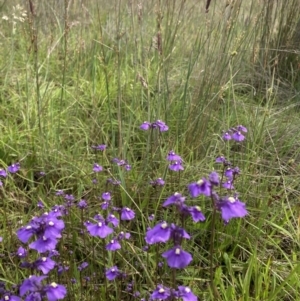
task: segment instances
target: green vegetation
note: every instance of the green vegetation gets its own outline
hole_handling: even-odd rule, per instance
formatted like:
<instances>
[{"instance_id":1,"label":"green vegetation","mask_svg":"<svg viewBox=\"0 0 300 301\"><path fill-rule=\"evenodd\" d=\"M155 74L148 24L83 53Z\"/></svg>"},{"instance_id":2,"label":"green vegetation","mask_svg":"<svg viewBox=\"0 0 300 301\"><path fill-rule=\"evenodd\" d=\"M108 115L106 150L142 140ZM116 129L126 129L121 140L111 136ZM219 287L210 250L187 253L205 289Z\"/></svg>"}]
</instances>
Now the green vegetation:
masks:
<instances>
[{"instance_id":1,"label":"green vegetation","mask_svg":"<svg viewBox=\"0 0 300 301\"><path fill-rule=\"evenodd\" d=\"M31 274L18 266L21 260L12 254L22 245L14 233L38 213L37 205L40 200L49 211L55 204L65 204L65 200L55 195L58 190L74 195L76 200L85 199L89 208L83 213L74 207L69 207L69 213L64 219L66 226L59 248L61 264L68 265L70 269L62 275L54 272L49 278L67 287L69 300L138 300L149 295L160 282L166 285L177 283L190 286L200 300L257 301L300 300L300 210L299 203L300 145L299 116L300 94L300 70L299 1L249 0L211 1L209 12L205 13L205 1L188 0L112 1L99 0L63 1L51 0L25 1L9 0L0 4L0 34L1 38L0 75L0 169L20 161L21 171L2 180L0 212L0 236L4 238L0 246L0 279L8 285L19 284ZM175 274L165 265L158 271L157 265L163 248L152 246L149 252L144 252L146 227L153 227L160 219L175 220L175 213L161 208L162 203L177 191L187 195L187 185L207 175L213 170L221 171L215 160L221 154L242 170L235 186L249 213L245 219L233 219L226 227L220 218L212 225L213 210L204 198L193 199L191 203L200 205L206 217L203 223L187 222L186 227L193 240L184 244L194 258L187 268ZM112 192L115 206L128 206L136 211L136 220L120 224L131 236L122 250L110 255L101 239L80 234L84 222L100 212L101 194L108 190ZM134 297L118 281L110 282L93 274L118 263L134 282L134 290L142 293L140 298ZM222 131L240 124L248 127L247 137L241 146L222 141ZM172 149L184 159L184 170L178 174L170 172L165 158ZM146 120L152 122L159 119L167 123L169 130L163 133L141 131L139 127ZM111 162L114 157L127 160L133 169L128 172ZM157 189L150 186L149 181L163 176L167 185ZM90 264L86 271L80 273L76 266L85 261ZM107 144L105 152L96 152L91 145ZM91 170L96 162L104 167L104 171L96 174ZM107 177L121 181L121 186L108 186ZM211 256L211 232L216 235ZM156 222L150 222L147 217L155 213ZM76 278L78 284L71 284L71 278ZM85 281L84 276L91 277L92 281ZM91 182L97 176L97 185Z\"/></svg>"}]
</instances>

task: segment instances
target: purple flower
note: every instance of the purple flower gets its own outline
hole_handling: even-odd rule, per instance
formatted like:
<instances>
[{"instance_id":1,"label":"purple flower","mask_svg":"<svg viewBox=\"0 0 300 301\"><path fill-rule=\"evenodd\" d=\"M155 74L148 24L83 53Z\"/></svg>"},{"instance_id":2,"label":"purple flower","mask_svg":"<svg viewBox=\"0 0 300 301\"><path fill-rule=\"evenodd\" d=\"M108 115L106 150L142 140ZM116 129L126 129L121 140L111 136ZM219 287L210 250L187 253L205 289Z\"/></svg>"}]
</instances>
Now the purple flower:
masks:
<instances>
[{"instance_id":1,"label":"purple flower","mask_svg":"<svg viewBox=\"0 0 300 301\"><path fill-rule=\"evenodd\" d=\"M119 224L119 219L116 218L114 214L109 214L106 220L107 223L111 223L114 227L117 227Z\"/></svg>"},{"instance_id":2,"label":"purple flower","mask_svg":"<svg viewBox=\"0 0 300 301\"><path fill-rule=\"evenodd\" d=\"M27 243L28 241L35 232L32 226L30 224L25 227L21 227L18 231L17 229L17 235L19 240L24 243Z\"/></svg>"},{"instance_id":3,"label":"purple flower","mask_svg":"<svg viewBox=\"0 0 300 301\"><path fill-rule=\"evenodd\" d=\"M225 182L222 184L222 187L229 190L233 190L234 188L233 184L231 180L229 180Z\"/></svg>"},{"instance_id":4,"label":"purple flower","mask_svg":"<svg viewBox=\"0 0 300 301\"><path fill-rule=\"evenodd\" d=\"M78 202L77 207L81 209L85 209L87 206L87 202L83 199L82 199Z\"/></svg>"},{"instance_id":5,"label":"purple flower","mask_svg":"<svg viewBox=\"0 0 300 301\"><path fill-rule=\"evenodd\" d=\"M17 163L13 164L9 166L8 166L7 170L9 171L7 172L14 173L15 173L19 171L20 167L20 163Z\"/></svg>"},{"instance_id":6,"label":"purple flower","mask_svg":"<svg viewBox=\"0 0 300 301\"><path fill-rule=\"evenodd\" d=\"M175 161L169 165L169 169L173 171L177 171L184 170L184 167L182 165L182 161Z\"/></svg>"},{"instance_id":7,"label":"purple flower","mask_svg":"<svg viewBox=\"0 0 300 301\"><path fill-rule=\"evenodd\" d=\"M224 175L228 178L231 179L233 178L233 169L230 167L228 167L225 171Z\"/></svg>"},{"instance_id":8,"label":"purple flower","mask_svg":"<svg viewBox=\"0 0 300 301\"><path fill-rule=\"evenodd\" d=\"M37 276L33 275L28 278L24 280L20 287L20 295L21 297L25 295L28 291L31 292L33 292L38 291L42 289L42 285L41 282L48 276Z\"/></svg>"},{"instance_id":9,"label":"purple flower","mask_svg":"<svg viewBox=\"0 0 300 301\"><path fill-rule=\"evenodd\" d=\"M48 299L50 301L55 301L61 299L62 299L66 296L67 292L66 288L62 285L57 284L54 282L52 282L52 283L44 288L45 291Z\"/></svg>"},{"instance_id":10,"label":"purple flower","mask_svg":"<svg viewBox=\"0 0 300 301\"><path fill-rule=\"evenodd\" d=\"M104 144L99 144L101 145L97 145L91 146L91 147L96 150L103 151L105 150L107 146Z\"/></svg>"},{"instance_id":11,"label":"purple flower","mask_svg":"<svg viewBox=\"0 0 300 301\"><path fill-rule=\"evenodd\" d=\"M181 157L178 155L173 151L173 150L169 152L167 156L167 160L170 161L183 161Z\"/></svg>"},{"instance_id":12,"label":"purple flower","mask_svg":"<svg viewBox=\"0 0 300 301\"><path fill-rule=\"evenodd\" d=\"M222 136L222 138L226 141L233 139L232 138L231 134L227 132L225 132Z\"/></svg>"},{"instance_id":13,"label":"purple flower","mask_svg":"<svg viewBox=\"0 0 300 301\"><path fill-rule=\"evenodd\" d=\"M24 247L19 247L17 252L16 253L17 256L21 258L25 258L27 256L27 252L26 249L22 248Z\"/></svg>"},{"instance_id":14,"label":"purple flower","mask_svg":"<svg viewBox=\"0 0 300 301\"><path fill-rule=\"evenodd\" d=\"M97 173L103 171L103 167L96 163L94 163L93 167L93 171Z\"/></svg>"},{"instance_id":15,"label":"purple flower","mask_svg":"<svg viewBox=\"0 0 300 301\"><path fill-rule=\"evenodd\" d=\"M100 205L102 210L107 210L109 208L110 202L111 201L105 201L100 204L102 205Z\"/></svg>"},{"instance_id":16,"label":"purple flower","mask_svg":"<svg viewBox=\"0 0 300 301\"><path fill-rule=\"evenodd\" d=\"M135 215L135 212L129 208L128 207L124 207L123 209L122 207L121 214L121 220L130 220L134 219Z\"/></svg>"},{"instance_id":17,"label":"purple flower","mask_svg":"<svg viewBox=\"0 0 300 301\"><path fill-rule=\"evenodd\" d=\"M104 238L113 233L113 229L105 225L105 223L101 222L96 223L98 224L93 224L91 223L86 226L88 231L89 232L91 236L99 236L100 238Z\"/></svg>"},{"instance_id":18,"label":"purple flower","mask_svg":"<svg viewBox=\"0 0 300 301\"><path fill-rule=\"evenodd\" d=\"M190 193L193 198L197 197L202 194L206 196L210 196L211 194L211 184L204 178L197 182L191 183L188 187Z\"/></svg>"},{"instance_id":19,"label":"purple flower","mask_svg":"<svg viewBox=\"0 0 300 301\"><path fill-rule=\"evenodd\" d=\"M205 220L205 217L202 212L200 207L198 206L194 206L190 208L189 209L190 215L191 215L194 222L203 221Z\"/></svg>"},{"instance_id":20,"label":"purple flower","mask_svg":"<svg viewBox=\"0 0 300 301\"><path fill-rule=\"evenodd\" d=\"M120 275L121 275L121 273L117 267L118 266L113 266L113 267L106 269L106 270L105 274L107 279L111 281L112 280L113 280Z\"/></svg>"},{"instance_id":21,"label":"purple flower","mask_svg":"<svg viewBox=\"0 0 300 301\"><path fill-rule=\"evenodd\" d=\"M222 218L227 223L230 219L240 217L240 218L245 217L248 213L246 209L246 205L238 199L233 197L227 197L222 199L218 202L217 206L221 212Z\"/></svg>"},{"instance_id":22,"label":"purple flower","mask_svg":"<svg viewBox=\"0 0 300 301\"><path fill-rule=\"evenodd\" d=\"M171 296L171 292L170 288L168 288L162 285L158 285L156 289L156 291L155 289L151 295L150 300L166 300L170 298Z\"/></svg>"},{"instance_id":23,"label":"purple flower","mask_svg":"<svg viewBox=\"0 0 300 301\"><path fill-rule=\"evenodd\" d=\"M239 125L236 127L237 131L238 131L246 133L248 132L247 128L241 125Z\"/></svg>"},{"instance_id":24,"label":"purple flower","mask_svg":"<svg viewBox=\"0 0 300 301\"><path fill-rule=\"evenodd\" d=\"M43 209L45 207L42 201L40 199L37 203L37 207L40 209Z\"/></svg>"},{"instance_id":25,"label":"purple flower","mask_svg":"<svg viewBox=\"0 0 300 301\"><path fill-rule=\"evenodd\" d=\"M65 194L64 196L65 200L70 201L71 201L71 202L75 200L75 197L71 194Z\"/></svg>"},{"instance_id":26,"label":"purple flower","mask_svg":"<svg viewBox=\"0 0 300 301\"><path fill-rule=\"evenodd\" d=\"M125 166L125 170L128 171L130 171L132 169L131 165L127 164Z\"/></svg>"},{"instance_id":27,"label":"purple flower","mask_svg":"<svg viewBox=\"0 0 300 301\"><path fill-rule=\"evenodd\" d=\"M154 220L155 216L154 214L150 214L148 218L150 221Z\"/></svg>"},{"instance_id":28,"label":"purple flower","mask_svg":"<svg viewBox=\"0 0 300 301\"><path fill-rule=\"evenodd\" d=\"M143 130L147 131L148 130L151 128L152 129L158 128L160 132L168 131L169 128L168 127L163 121L159 120L155 121L156 122L151 123L147 121L144 122L140 125L140 129Z\"/></svg>"},{"instance_id":29,"label":"purple flower","mask_svg":"<svg viewBox=\"0 0 300 301\"><path fill-rule=\"evenodd\" d=\"M61 233L62 231L65 227L63 220L57 219L53 213L49 213L49 214L45 219L44 231L44 235L47 237L57 238L61 238Z\"/></svg>"},{"instance_id":30,"label":"purple flower","mask_svg":"<svg viewBox=\"0 0 300 301\"><path fill-rule=\"evenodd\" d=\"M88 267L88 263L87 262L83 262L82 264L78 266L78 270L81 271Z\"/></svg>"},{"instance_id":31,"label":"purple flower","mask_svg":"<svg viewBox=\"0 0 300 301\"><path fill-rule=\"evenodd\" d=\"M181 297L183 301L197 301L198 299L196 295L194 295L190 288L185 286L178 286L178 295L180 299Z\"/></svg>"},{"instance_id":32,"label":"purple flower","mask_svg":"<svg viewBox=\"0 0 300 301\"><path fill-rule=\"evenodd\" d=\"M104 192L102 195L102 199L105 201L110 201L111 200L111 196L110 192Z\"/></svg>"},{"instance_id":33,"label":"purple flower","mask_svg":"<svg viewBox=\"0 0 300 301\"><path fill-rule=\"evenodd\" d=\"M143 122L140 126L140 130L141 129L146 131L149 130L150 126L151 128L151 123L147 121Z\"/></svg>"},{"instance_id":34,"label":"purple flower","mask_svg":"<svg viewBox=\"0 0 300 301\"><path fill-rule=\"evenodd\" d=\"M153 186L163 186L165 185L165 181L161 178L157 178L156 180L150 181L150 184Z\"/></svg>"},{"instance_id":35,"label":"purple flower","mask_svg":"<svg viewBox=\"0 0 300 301\"><path fill-rule=\"evenodd\" d=\"M34 265L37 269L42 271L44 273L42 274L47 274L55 267L56 263L49 257L42 257L34 262Z\"/></svg>"},{"instance_id":36,"label":"purple flower","mask_svg":"<svg viewBox=\"0 0 300 301\"><path fill-rule=\"evenodd\" d=\"M165 207L166 207L173 204L180 206L182 205L185 200L185 196L184 198L180 193L176 192L165 201L162 206Z\"/></svg>"},{"instance_id":37,"label":"purple flower","mask_svg":"<svg viewBox=\"0 0 300 301\"><path fill-rule=\"evenodd\" d=\"M58 275L60 275L64 272L68 271L69 270L69 266L63 265L59 265L61 264L57 265L57 269Z\"/></svg>"},{"instance_id":38,"label":"purple flower","mask_svg":"<svg viewBox=\"0 0 300 301\"><path fill-rule=\"evenodd\" d=\"M122 231L121 231L118 236L118 239L121 240L125 239L129 239L131 235L129 234L131 233L125 233Z\"/></svg>"},{"instance_id":39,"label":"purple flower","mask_svg":"<svg viewBox=\"0 0 300 301\"><path fill-rule=\"evenodd\" d=\"M109 251L115 251L122 248L121 247L121 246L119 242L117 242L119 241L114 239L112 240L106 245L106 249Z\"/></svg>"},{"instance_id":40,"label":"purple flower","mask_svg":"<svg viewBox=\"0 0 300 301\"><path fill-rule=\"evenodd\" d=\"M209 176L209 180L212 185L217 186L220 184L220 180L219 176L217 172L213 171L214 172L211 172Z\"/></svg>"},{"instance_id":41,"label":"purple flower","mask_svg":"<svg viewBox=\"0 0 300 301\"><path fill-rule=\"evenodd\" d=\"M6 178L7 176L7 174L5 170L4 169L0 169L0 176Z\"/></svg>"},{"instance_id":42,"label":"purple flower","mask_svg":"<svg viewBox=\"0 0 300 301\"><path fill-rule=\"evenodd\" d=\"M179 245L181 244L182 238L189 239L190 239L190 235L182 228L173 224L171 226L171 237L174 243L174 244Z\"/></svg>"},{"instance_id":43,"label":"purple flower","mask_svg":"<svg viewBox=\"0 0 300 301\"><path fill-rule=\"evenodd\" d=\"M64 191L63 190L60 190L56 191L55 195L58 196L63 196L64 195Z\"/></svg>"},{"instance_id":44,"label":"purple flower","mask_svg":"<svg viewBox=\"0 0 300 301\"><path fill-rule=\"evenodd\" d=\"M157 121L153 123L153 128L158 127L160 132L163 132L168 131L169 127L165 124L166 123L160 120L157 120Z\"/></svg>"},{"instance_id":45,"label":"purple flower","mask_svg":"<svg viewBox=\"0 0 300 301\"><path fill-rule=\"evenodd\" d=\"M162 255L167 261L168 266L172 268L181 269L185 268L192 260L192 258L191 254L183 250L182 249L180 246L175 246L175 247L163 253Z\"/></svg>"},{"instance_id":46,"label":"purple flower","mask_svg":"<svg viewBox=\"0 0 300 301\"><path fill-rule=\"evenodd\" d=\"M53 238L42 236L35 241L30 244L29 247L30 248L35 250L40 253L45 253L43 252L49 251L56 248L57 242L57 240Z\"/></svg>"},{"instance_id":47,"label":"purple flower","mask_svg":"<svg viewBox=\"0 0 300 301\"><path fill-rule=\"evenodd\" d=\"M151 229L148 230L146 234L145 239L148 244L153 244L163 242L163 243L167 242L170 238L171 234L171 229L169 225L164 221L155 226Z\"/></svg>"},{"instance_id":48,"label":"purple flower","mask_svg":"<svg viewBox=\"0 0 300 301\"><path fill-rule=\"evenodd\" d=\"M245 137L240 131L236 131L232 136L232 140L233 139L238 142L240 142L244 140L245 138Z\"/></svg>"},{"instance_id":49,"label":"purple flower","mask_svg":"<svg viewBox=\"0 0 300 301\"><path fill-rule=\"evenodd\" d=\"M217 157L215 162L218 163L223 163L223 164L227 161L225 157L223 156L219 156L221 157Z\"/></svg>"}]
</instances>

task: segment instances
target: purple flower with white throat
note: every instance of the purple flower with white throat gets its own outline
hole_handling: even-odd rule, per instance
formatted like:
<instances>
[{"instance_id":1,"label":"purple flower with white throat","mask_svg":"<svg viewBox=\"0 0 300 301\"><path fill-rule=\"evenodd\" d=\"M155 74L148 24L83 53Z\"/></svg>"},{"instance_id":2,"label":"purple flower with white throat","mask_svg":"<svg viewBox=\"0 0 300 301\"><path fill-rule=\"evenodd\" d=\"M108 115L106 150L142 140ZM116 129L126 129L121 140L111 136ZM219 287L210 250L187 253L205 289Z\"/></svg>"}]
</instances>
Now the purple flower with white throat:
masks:
<instances>
[{"instance_id":1,"label":"purple flower with white throat","mask_svg":"<svg viewBox=\"0 0 300 301\"><path fill-rule=\"evenodd\" d=\"M130 220L134 219L135 215L135 212L131 209L127 207L125 207L121 209L121 215L120 219L123 220Z\"/></svg>"},{"instance_id":2,"label":"purple flower with white throat","mask_svg":"<svg viewBox=\"0 0 300 301\"><path fill-rule=\"evenodd\" d=\"M146 131L150 129L151 125L151 123L147 121L145 121L140 125L140 129L143 130L145 130Z\"/></svg>"},{"instance_id":3,"label":"purple flower with white throat","mask_svg":"<svg viewBox=\"0 0 300 301\"><path fill-rule=\"evenodd\" d=\"M7 177L7 173L4 169L0 169L0 176L6 178Z\"/></svg>"},{"instance_id":4,"label":"purple flower with white throat","mask_svg":"<svg viewBox=\"0 0 300 301\"><path fill-rule=\"evenodd\" d=\"M173 163L169 164L169 169L173 171L177 171L175 172L179 171L184 170L184 167L182 165L182 161L174 161Z\"/></svg>"},{"instance_id":5,"label":"purple flower with white throat","mask_svg":"<svg viewBox=\"0 0 300 301\"><path fill-rule=\"evenodd\" d=\"M19 240L23 243L27 243L30 238L31 238L34 233L35 235L35 228L34 230L33 225L29 224L28 226L22 227L18 230L17 231L17 235Z\"/></svg>"},{"instance_id":6,"label":"purple flower with white throat","mask_svg":"<svg viewBox=\"0 0 300 301\"><path fill-rule=\"evenodd\" d=\"M182 160L181 156L177 155L172 149L168 154L167 156L167 160L170 161L182 161Z\"/></svg>"},{"instance_id":7,"label":"purple flower with white throat","mask_svg":"<svg viewBox=\"0 0 300 301\"><path fill-rule=\"evenodd\" d=\"M65 286L57 284L58 283L53 282L52 283L44 288L44 290L46 294L49 301L54 301L62 299L64 299L67 293Z\"/></svg>"},{"instance_id":8,"label":"purple flower with white throat","mask_svg":"<svg viewBox=\"0 0 300 301\"><path fill-rule=\"evenodd\" d=\"M198 299L196 295L194 294L193 293L189 287L183 286L178 286L178 296L180 299L181 297L183 301L197 301Z\"/></svg>"},{"instance_id":9,"label":"purple flower with white throat","mask_svg":"<svg viewBox=\"0 0 300 301\"><path fill-rule=\"evenodd\" d=\"M107 224L108 223L110 223L115 227L117 227L119 224L119 219L114 216L116 215L112 214L109 214L106 219Z\"/></svg>"},{"instance_id":10,"label":"purple flower with white throat","mask_svg":"<svg viewBox=\"0 0 300 301\"><path fill-rule=\"evenodd\" d=\"M165 201L162 206L165 207L166 207L173 204L180 206L184 203L185 199L185 197L183 197L181 193L176 192Z\"/></svg>"},{"instance_id":11,"label":"purple flower with white throat","mask_svg":"<svg viewBox=\"0 0 300 301\"><path fill-rule=\"evenodd\" d=\"M103 167L96 163L94 163L93 167L93 171L97 173L103 171Z\"/></svg>"},{"instance_id":12,"label":"purple flower with white throat","mask_svg":"<svg viewBox=\"0 0 300 301\"><path fill-rule=\"evenodd\" d=\"M22 248L24 247L19 247L16 253L16 255L20 258L25 258L27 256L27 252L26 249Z\"/></svg>"},{"instance_id":13,"label":"purple flower with white throat","mask_svg":"<svg viewBox=\"0 0 300 301\"><path fill-rule=\"evenodd\" d=\"M233 182L230 180L227 181L222 184L222 187L229 190L233 190L234 189Z\"/></svg>"},{"instance_id":14,"label":"purple flower with white throat","mask_svg":"<svg viewBox=\"0 0 300 301\"><path fill-rule=\"evenodd\" d=\"M30 244L29 243L29 248L33 249L40 253L43 253L47 251L51 251L51 250L55 249L58 242L55 238L42 236L35 241Z\"/></svg>"},{"instance_id":15,"label":"purple flower with white throat","mask_svg":"<svg viewBox=\"0 0 300 301\"><path fill-rule=\"evenodd\" d=\"M172 268L181 269L185 268L192 260L192 258L191 254L185 251L179 246L175 246L175 247L163 253L162 255L167 261L168 266Z\"/></svg>"},{"instance_id":16,"label":"purple flower with white throat","mask_svg":"<svg viewBox=\"0 0 300 301\"><path fill-rule=\"evenodd\" d=\"M114 266L110 268L107 268L105 274L107 279L111 281L111 280L115 280L114 279L121 275L121 273L118 268L117 266Z\"/></svg>"},{"instance_id":17,"label":"purple flower with white throat","mask_svg":"<svg viewBox=\"0 0 300 301\"><path fill-rule=\"evenodd\" d=\"M7 170L9 171L7 172L14 173L15 173L19 171L20 169L20 163L17 163L13 164L9 166L8 166Z\"/></svg>"},{"instance_id":18,"label":"purple flower with white throat","mask_svg":"<svg viewBox=\"0 0 300 301\"><path fill-rule=\"evenodd\" d=\"M104 238L113 233L113 229L109 227L103 222L98 222L97 224L89 223L86 227L91 236L99 236L100 238Z\"/></svg>"},{"instance_id":19,"label":"purple flower with white throat","mask_svg":"<svg viewBox=\"0 0 300 301\"><path fill-rule=\"evenodd\" d=\"M194 207L190 207L189 210L191 216L194 222L203 221L205 220L205 217L201 210L202 209L198 206L192 206Z\"/></svg>"},{"instance_id":20,"label":"purple flower with white throat","mask_svg":"<svg viewBox=\"0 0 300 301\"><path fill-rule=\"evenodd\" d=\"M163 242L163 243L167 242L170 238L171 234L171 229L169 225L164 221L159 223L151 229L148 230L146 234L145 239L148 244L153 244Z\"/></svg>"},{"instance_id":21,"label":"purple flower with white throat","mask_svg":"<svg viewBox=\"0 0 300 301\"><path fill-rule=\"evenodd\" d=\"M101 196L104 201L110 201L111 200L111 196L110 192L106 192L102 193L102 196Z\"/></svg>"},{"instance_id":22,"label":"purple flower with white throat","mask_svg":"<svg viewBox=\"0 0 300 301\"><path fill-rule=\"evenodd\" d=\"M245 140L245 136L239 131L237 131L232 135L232 139L238 142L240 142L244 140Z\"/></svg>"},{"instance_id":23,"label":"purple flower with white throat","mask_svg":"<svg viewBox=\"0 0 300 301\"><path fill-rule=\"evenodd\" d=\"M32 292L41 291L43 287L42 283L41 282L48 276L37 276L33 275L28 278L24 280L20 287L19 292L20 290L20 295L21 297L25 295L28 292Z\"/></svg>"},{"instance_id":24,"label":"purple flower with white throat","mask_svg":"<svg viewBox=\"0 0 300 301\"><path fill-rule=\"evenodd\" d=\"M229 132L225 132L222 136L223 140L228 141L232 139L232 137L230 133Z\"/></svg>"},{"instance_id":25,"label":"purple flower with white throat","mask_svg":"<svg viewBox=\"0 0 300 301\"><path fill-rule=\"evenodd\" d=\"M117 241L119 240L114 239L113 240L109 240L111 241L106 245L106 249L109 251L115 251L122 248L121 247L121 246L119 242Z\"/></svg>"},{"instance_id":26,"label":"purple flower with white throat","mask_svg":"<svg viewBox=\"0 0 300 301\"><path fill-rule=\"evenodd\" d=\"M163 132L168 131L169 127L165 124L166 123L160 120L158 120L154 122L152 126L154 127L152 128L158 127L160 132Z\"/></svg>"},{"instance_id":27,"label":"purple flower with white throat","mask_svg":"<svg viewBox=\"0 0 300 301\"><path fill-rule=\"evenodd\" d=\"M170 288L166 287L162 285L158 285L156 289L155 289L151 295L150 300L168 300L172 295Z\"/></svg>"},{"instance_id":28,"label":"purple flower with white throat","mask_svg":"<svg viewBox=\"0 0 300 301\"><path fill-rule=\"evenodd\" d=\"M245 217L248 213L246 209L246 205L242 202L236 197L227 197L220 199L220 200L217 204L218 209L221 211L222 219L226 222L233 218L241 218Z\"/></svg>"},{"instance_id":29,"label":"purple flower with white throat","mask_svg":"<svg viewBox=\"0 0 300 301\"><path fill-rule=\"evenodd\" d=\"M165 185L165 181L161 178L157 178L156 180L150 181L150 184L155 187L156 186L163 186Z\"/></svg>"},{"instance_id":30,"label":"purple flower with white throat","mask_svg":"<svg viewBox=\"0 0 300 301\"><path fill-rule=\"evenodd\" d=\"M209 197L211 194L211 186L210 182L205 179L204 177L197 182L191 183L188 187L190 194L193 198L197 197L202 194Z\"/></svg>"},{"instance_id":31,"label":"purple flower with white throat","mask_svg":"<svg viewBox=\"0 0 300 301\"><path fill-rule=\"evenodd\" d=\"M47 274L56 266L56 262L54 261L49 257L42 257L34 262L33 266L37 269L43 272L43 274Z\"/></svg>"}]
</instances>

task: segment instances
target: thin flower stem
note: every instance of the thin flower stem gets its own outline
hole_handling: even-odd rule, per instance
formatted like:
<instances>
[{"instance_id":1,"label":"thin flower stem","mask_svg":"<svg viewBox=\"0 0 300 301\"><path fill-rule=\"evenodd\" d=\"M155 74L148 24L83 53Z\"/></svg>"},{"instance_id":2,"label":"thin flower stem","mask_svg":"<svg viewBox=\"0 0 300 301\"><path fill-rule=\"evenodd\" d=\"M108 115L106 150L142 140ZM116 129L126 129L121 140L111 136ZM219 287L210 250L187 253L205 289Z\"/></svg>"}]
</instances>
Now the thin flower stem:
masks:
<instances>
[{"instance_id":1,"label":"thin flower stem","mask_svg":"<svg viewBox=\"0 0 300 301\"><path fill-rule=\"evenodd\" d=\"M214 250L215 234L216 214L216 210L215 203L213 197L212 198L212 204L213 210L212 214L211 227L210 247L210 283L211 289L216 300L220 300L220 296L214 282Z\"/></svg>"}]
</instances>

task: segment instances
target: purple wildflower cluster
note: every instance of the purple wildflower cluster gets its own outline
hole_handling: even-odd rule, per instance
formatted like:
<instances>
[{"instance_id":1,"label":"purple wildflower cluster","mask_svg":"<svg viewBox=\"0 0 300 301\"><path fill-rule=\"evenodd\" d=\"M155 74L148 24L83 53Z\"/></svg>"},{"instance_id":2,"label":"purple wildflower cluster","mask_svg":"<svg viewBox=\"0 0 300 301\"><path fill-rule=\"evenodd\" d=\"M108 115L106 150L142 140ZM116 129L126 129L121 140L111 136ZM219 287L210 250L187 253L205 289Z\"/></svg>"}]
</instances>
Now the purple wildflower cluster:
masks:
<instances>
[{"instance_id":1,"label":"purple wildflower cluster","mask_svg":"<svg viewBox=\"0 0 300 301\"><path fill-rule=\"evenodd\" d=\"M178 286L178 290L172 289L171 289L162 285L158 285L151 295L150 300L171 300L175 299L176 300L182 298L183 301L197 301L198 299L192 292L190 288L186 286Z\"/></svg>"},{"instance_id":2,"label":"purple wildflower cluster","mask_svg":"<svg viewBox=\"0 0 300 301\"><path fill-rule=\"evenodd\" d=\"M238 126L231 128L225 132L223 133L222 138L227 141L230 140L234 140L238 142L244 141L245 137L243 134L243 133L247 133L247 128L241 125L238 125Z\"/></svg>"},{"instance_id":3,"label":"purple wildflower cluster","mask_svg":"<svg viewBox=\"0 0 300 301\"><path fill-rule=\"evenodd\" d=\"M0 178L6 178L8 175L8 173L12 174L17 173L20 169L20 163L18 162L8 166L6 170L2 168L0 170ZM0 181L0 186L3 186L3 184L1 180Z\"/></svg>"},{"instance_id":4,"label":"purple wildflower cluster","mask_svg":"<svg viewBox=\"0 0 300 301\"><path fill-rule=\"evenodd\" d=\"M118 166L123 167L125 167L123 168L127 171L130 171L132 167L131 168L131 164L130 166L127 160L126 160L115 158L112 161L112 162L117 164Z\"/></svg>"},{"instance_id":5,"label":"purple wildflower cluster","mask_svg":"<svg viewBox=\"0 0 300 301\"><path fill-rule=\"evenodd\" d=\"M166 123L160 120L156 120L158 121L152 122L152 123L147 121L143 122L140 126L140 130L141 129L145 131L146 131L150 129L157 129L161 132L163 132L168 131L169 127L165 124Z\"/></svg>"},{"instance_id":6,"label":"purple wildflower cluster","mask_svg":"<svg viewBox=\"0 0 300 301\"><path fill-rule=\"evenodd\" d=\"M168 154L167 157L167 161L169 161L170 162L169 167L170 170L178 172L177 171L185 170L184 169L183 164L182 166L183 161L181 157L182 156L177 155L172 149Z\"/></svg>"},{"instance_id":7,"label":"purple wildflower cluster","mask_svg":"<svg viewBox=\"0 0 300 301\"><path fill-rule=\"evenodd\" d=\"M124 284L124 279L133 279L130 273L122 271L124 266L114 256L122 252L122 256L128 252L124 246L129 244L128 240L132 237L127 225L132 225L138 213L126 206L117 205L115 192L120 184L118 180L110 178L105 181L105 190L96 198L98 211L91 213L89 201L85 198L76 200L75 196L59 189L55 194L63 204L54 206L49 212L43 212L46 205L43 201L38 201L39 214L31 219L29 223L17 230L17 236L22 244L12 256L18 260L20 268L30 270L31 275L13 289L9 291L0 281L0 301L33 301L48 300L53 301L64 299L67 294L64 277L58 279L59 284L53 281L53 274L59 275L69 270L69 265L59 259L60 242L64 235L65 223L62 218L69 217L70 212L77 210L81 218L81 228L78 234L86 240L86 235L93 237L93 241L100 240L103 247L103 280L108 281L120 281L120 286ZM168 268L172 269L174 275L192 263L194 256L187 250L191 236L185 228L187 219L191 219L195 223L205 221L205 217L201 209L195 202L197 198L202 197L209 199L214 212L218 212L226 225L232 218L243 218L248 214L245 203L240 200L234 189L235 182L240 173L240 169L231 164L225 157L221 156L216 159L216 163L222 164L222 172L212 171L209 175L187 185L189 196L176 192L165 199L161 206L169 210L175 209L171 222L164 220L155 221L157 215L151 214L148 219L154 225L147 229L144 239L146 243L144 250L149 250L153 245L157 245L156 252L161 247L166 248L159 254L164 260L157 262L157 267L162 267L165 261ZM197 301L198 298L189 287L182 284L178 285L175 278L169 288L160 277L155 284L156 288L150 292L146 292L148 299L140 298L145 292L137 291L133 280L127 284L125 291L130 292L133 297L142 300L169 300ZM184 170L182 157L171 150L166 157L169 170L179 172ZM245 138L246 128L240 125L228 130L223 136L224 140L234 140L241 143ZM84 276L90 265L88 258L81 258L75 270L80 276L80 280L90 281L92 275ZM152 123L146 121L139 127L143 130L157 129L161 132L167 131L168 127L163 121L158 120ZM113 158L113 163L120 167L119 171L130 171L131 167L127 160ZM7 171L0 168L0 177L7 178L7 172L16 173L20 168L20 164L16 163L8 167ZM149 182L152 187L161 187L165 185L165 179L159 177ZM92 169L101 179L103 168L98 163L94 163ZM94 145L93 149L101 151L106 150L106 145ZM70 278L71 283L76 283L76 278ZM189 199L193 199L193 204L189 206ZM36 251L38 255L32 256L32 251ZM173 219L177 215L178 221Z\"/></svg>"},{"instance_id":8,"label":"purple wildflower cluster","mask_svg":"<svg viewBox=\"0 0 300 301\"><path fill-rule=\"evenodd\" d=\"M19 297L25 298L25 300L42 300L45 298L50 301L54 301L62 299L65 297L67 292L65 286L53 282L46 284L42 282L48 278L47 274L56 268L58 273L62 272L63 267L52 259L59 254L55 249L56 249L59 239L62 238L62 232L65 227L64 221L60 218L64 215L64 206L54 206L50 212L44 212L39 216L33 217L29 223L25 226L20 228L17 232L18 239L24 244L28 244L27 248L20 246L14 255L21 260L20 267L26 269L30 269L31 272L36 271L42 274L42 276L32 275L25 279L19 287L19 295L15 294L11 291L6 289L4 285L0 286L0 293L2 296L2 300L9 300L16 301L23 300ZM35 250L39 255L38 257L34 256L35 260L26 259L31 257L28 249ZM34 238L30 244L29 241L33 238Z\"/></svg>"}]
</instances>

